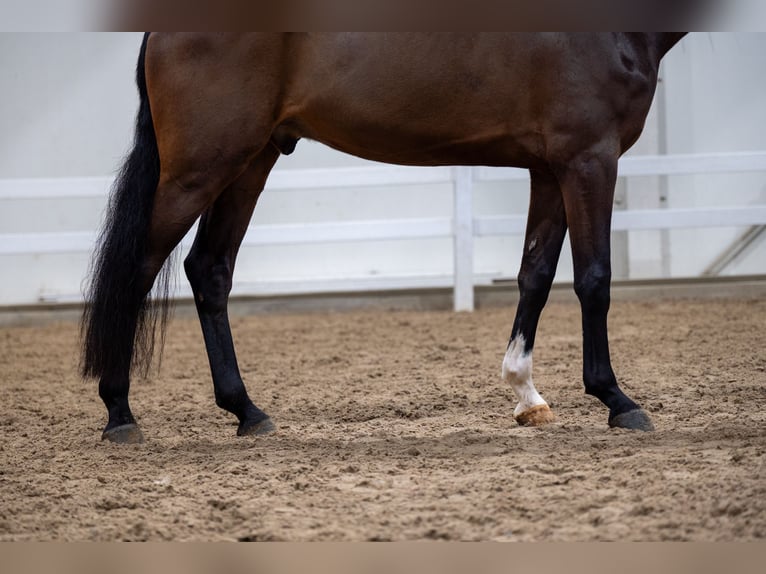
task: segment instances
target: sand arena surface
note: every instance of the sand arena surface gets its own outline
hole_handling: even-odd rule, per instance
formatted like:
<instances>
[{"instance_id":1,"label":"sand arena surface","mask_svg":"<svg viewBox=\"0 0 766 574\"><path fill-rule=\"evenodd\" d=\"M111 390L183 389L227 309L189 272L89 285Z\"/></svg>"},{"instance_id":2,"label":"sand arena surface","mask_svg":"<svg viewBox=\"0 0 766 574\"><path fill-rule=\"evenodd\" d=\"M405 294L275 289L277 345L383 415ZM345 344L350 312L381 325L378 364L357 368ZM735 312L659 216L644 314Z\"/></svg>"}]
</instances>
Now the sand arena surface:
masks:
<instances>
[{"instance_id":1,"label":"sand arena surface","mask_svg":"<svg viewBox=\"0 0 766 574\"><path fill-rule=\"evenodd\" d=\"M279 431L269 437L237 438L234 418L216 407L200 330L196 320L178 319L171 323L161 373L132 383L132 407L148 441L142 445L120 446L99 441L106 414L95 385L77 377L77 326L70 323L0 329L0 540L749 540L766 538L766 301L614 302L609 316L613 365L623 388L650 412L658 431L648 434L607 428L607 409L582 391L579 307L568 303L549 304L542 317L535 352L534 381L559 418L545 428L521 428L511 419L516 400L500 379L500 367L515 310L491 308L466 315L447 312L365 312L245 317L232 320L243 375L254 401L271 415Z\"/></svg>"}]
</instances>

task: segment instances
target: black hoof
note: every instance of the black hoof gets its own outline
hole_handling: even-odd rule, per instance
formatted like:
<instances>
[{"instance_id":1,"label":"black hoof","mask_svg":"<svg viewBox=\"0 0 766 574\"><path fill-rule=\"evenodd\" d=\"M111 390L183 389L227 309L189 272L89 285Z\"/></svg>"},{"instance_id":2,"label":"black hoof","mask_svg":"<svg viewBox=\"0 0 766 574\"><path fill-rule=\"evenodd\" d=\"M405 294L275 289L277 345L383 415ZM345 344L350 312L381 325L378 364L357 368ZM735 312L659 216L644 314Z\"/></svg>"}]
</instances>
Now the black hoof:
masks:
<instances>
[{"instance_id":1,"label":"black hoof","mask_svg":"<svg viewBox=\"0 0 766 574\"><path fill-rule=\"evenodd\" d=\"M144 442L144 437L138 425L134 423L122 425L106 430L102 433L102 440L108 440L115 443L122 444L138 444Z\"/></svg>"},{"instance_id":2,"label":"black hoof","mask_svg":"<svg viewBox=\"0 0 766 574\"><path fill-rule=\"evenodd\" d=\"M635 430L647 431L647 432L656 430L649 416L644 410L639 408L618 415L609 420L609 427L614 427Z\"/></svg>"},{"instance_id":3,"label":"black hoof","mask_svg":"<svg viewBox=\"0 0 766 574\"><path fill-rule=\"evenodd\" d=\"M237 436L252 436L269 434L273 432L277 429L269 417L254 423L246 421L240 424L237 431Z\"/></svg>"}]
</instances>

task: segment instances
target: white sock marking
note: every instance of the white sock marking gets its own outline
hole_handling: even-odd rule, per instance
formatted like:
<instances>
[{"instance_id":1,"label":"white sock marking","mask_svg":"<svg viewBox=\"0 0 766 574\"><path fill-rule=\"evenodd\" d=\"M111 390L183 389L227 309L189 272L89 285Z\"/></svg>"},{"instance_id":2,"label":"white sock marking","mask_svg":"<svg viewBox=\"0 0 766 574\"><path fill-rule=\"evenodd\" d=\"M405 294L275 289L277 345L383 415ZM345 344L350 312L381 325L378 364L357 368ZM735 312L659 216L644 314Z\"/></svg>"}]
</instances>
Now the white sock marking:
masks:
<instances>
[{"instance_id":1,"label":"white sock marking","mask_svg":"<svg viewBox=\"0 0 766 574\"><path fill-rule=\"evenodd\" d=\"M505 382L509 383L518 398L519 402L514 411L515 417L533 407L541 405L547 405L546 401L542 398L535 388L532 379L532 353L524 353L525 340L523 336L519 335L511 341L502 363L502 377Z\"/></svg>"}]
</instances>

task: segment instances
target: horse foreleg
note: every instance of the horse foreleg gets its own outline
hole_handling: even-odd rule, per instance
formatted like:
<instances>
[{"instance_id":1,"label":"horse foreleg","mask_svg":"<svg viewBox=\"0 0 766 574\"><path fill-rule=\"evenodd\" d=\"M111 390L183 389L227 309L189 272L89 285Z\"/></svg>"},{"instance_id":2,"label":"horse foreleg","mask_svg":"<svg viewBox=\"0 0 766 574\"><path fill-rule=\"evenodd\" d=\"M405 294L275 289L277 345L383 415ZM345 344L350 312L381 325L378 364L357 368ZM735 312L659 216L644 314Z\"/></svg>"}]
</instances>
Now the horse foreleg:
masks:
<instances>
[{"instance_id":1,"label":"horse foreleg","mask_svg":"<svg viewBox=\"0 0 766 574\"><path fill-rule=\"evenodd\" d=\"M216 404L239 418L238 436L264 434L274 430L274 426L266 413L254 405L248 395L238 367L227 310L229 294L232 286L232 277L237 253L245 234L255 206L270 170L279 155L275 148L269 146L261 152L244 174L228 187L202 217L193 246L185 262L185 270L192 287L205 343L213 380Z\"/></svg>"},{"instance_id":2,"label":"horse foreleg","mask_svg":"<svg viewBox=\"0 0 766 574\"><path fill-rule=\"evenodd\" d=\"M531 171L531 194L522 262L518 280L520 297L511 336L502 365L502 378L511 386L519 401L514 412L514 418L521 425L541 425L552 421L554 417L548 405L535 388L532 379L532 355L539 318L547 299L555 273L567 225L560 188L554 175L549 172Z\"/></svg>"},{"instance_id":3,"label":"horse foreleg","mask_svg":"<svg viewBox=\"0 0 766 574\"><path fill-rule=\"evenodd\" d=\"M647 414L619 388L611 365L607 329L607 316L610 304L610 239L612 204L617 173L617 156L610 153L589 153L571 161L559 175L569 227L574 267L574 288L581 304L583 337L583 377L586 393L596 397L609 407L609 426L653 431L653 426Z\"/></svg>"}]
</instances>

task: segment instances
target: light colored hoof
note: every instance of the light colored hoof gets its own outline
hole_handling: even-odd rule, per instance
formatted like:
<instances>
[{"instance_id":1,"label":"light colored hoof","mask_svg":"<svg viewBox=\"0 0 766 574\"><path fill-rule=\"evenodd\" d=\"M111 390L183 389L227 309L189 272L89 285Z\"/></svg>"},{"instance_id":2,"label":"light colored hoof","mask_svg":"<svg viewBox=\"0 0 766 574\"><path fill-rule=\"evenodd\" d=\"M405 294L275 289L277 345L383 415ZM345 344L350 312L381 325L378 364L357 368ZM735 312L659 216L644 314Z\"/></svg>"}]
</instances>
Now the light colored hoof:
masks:
<instances>
[{"instance_id":1,"label":"light colored hoof","mask_svg":"<svg viewBox=\"0 0 766 574\"><path fill-rule=\"evenodd\" d=\"M547 404L542 404L531 408L517 415L513 415L518 424L522 426L540 426L551 423L555 420L555 416Z\"/></svg>"},{"instance_id":2,"label":"light colored hoof","mask_svg":"<svg viewBox=\"0 0 766 574\"><path fill-rule=\"evenodd\" d=\"M143 435L137 424L126 424L104 431L102 435L102 440L108 440L115 443L122 444L137 444L145 442Z\"/></svg>"}]
</instances>

